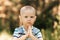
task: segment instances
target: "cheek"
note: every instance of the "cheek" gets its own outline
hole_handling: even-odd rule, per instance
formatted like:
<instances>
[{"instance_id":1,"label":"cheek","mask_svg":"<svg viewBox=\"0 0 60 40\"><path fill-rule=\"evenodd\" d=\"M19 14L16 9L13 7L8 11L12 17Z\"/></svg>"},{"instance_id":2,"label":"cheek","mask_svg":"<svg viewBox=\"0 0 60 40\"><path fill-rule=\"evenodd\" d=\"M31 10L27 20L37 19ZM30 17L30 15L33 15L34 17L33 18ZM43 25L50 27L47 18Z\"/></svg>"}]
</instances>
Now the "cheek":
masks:
<instances>
[{"instance_id":1,"label":"cheek","mask_svg":"<svg viewBox=\"0 0 60 40\"><path fill-rule=\"evenodd\" d=\"M24 18L22 20L25 24L27 20Z\"/></svg>"},{"instance_id":2,"label":"cheek","mask_svg":"<svg viewBox=\"0 0 60 40\"><path fill-rule=\"evenodd\" d=\"M32 24L34 24L35 20L34 18L32 21L31 19Z\"/></svg>"}]
</instances>

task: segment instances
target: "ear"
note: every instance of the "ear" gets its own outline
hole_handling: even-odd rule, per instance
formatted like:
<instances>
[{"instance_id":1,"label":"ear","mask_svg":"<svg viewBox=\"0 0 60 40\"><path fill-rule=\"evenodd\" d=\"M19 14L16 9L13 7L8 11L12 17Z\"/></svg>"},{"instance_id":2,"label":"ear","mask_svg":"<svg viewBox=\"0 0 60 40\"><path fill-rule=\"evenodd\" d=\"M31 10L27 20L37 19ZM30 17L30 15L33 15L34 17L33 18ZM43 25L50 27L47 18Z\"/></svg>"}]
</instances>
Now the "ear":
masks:
<instances>
[{"instance_id":1,"label":"ear","mask_svg":"<svg viewBox=\"0 0 60 40\"><path fill-rule=\"evenodd\" d=\"M35 22L37 17L38 16L35 16Z\"/></svg>"},{"instance_id":2,"label":"ear","mask_svg":"<svg viewBox=\"0 0 60 40\"><path fill-rule=\"evenodd\" d=\"M19 14L19 19L20 21L21 17Z\"/></svg>"},{"instance_id":3,"label":"ear","mask_svg":"<svg viewBox=\"0 0 60 40\"><path fill-rule=\"evenodd\" d=\"M20 16L19 14L19 18L20 20Z\"/></svg>"},{"instance_id":4,"label":"ear","mask_svg":"<svg viewBox=\"0 0 60 40\"><path fill-rule=\"evenodd\" d=\"M38 16L35 16L35 20L37 17Z\"/></svg>"},{"instance_id":5,"label":"ear","mask_svg":"<svg viewBox=\"0 0 60 40\"><path fill-rule=\"evenodd\" d=\"M22 20L20 14L19 17L20 23L19 23L21 27L22 23Z\"/></svg>"}]
</instances>

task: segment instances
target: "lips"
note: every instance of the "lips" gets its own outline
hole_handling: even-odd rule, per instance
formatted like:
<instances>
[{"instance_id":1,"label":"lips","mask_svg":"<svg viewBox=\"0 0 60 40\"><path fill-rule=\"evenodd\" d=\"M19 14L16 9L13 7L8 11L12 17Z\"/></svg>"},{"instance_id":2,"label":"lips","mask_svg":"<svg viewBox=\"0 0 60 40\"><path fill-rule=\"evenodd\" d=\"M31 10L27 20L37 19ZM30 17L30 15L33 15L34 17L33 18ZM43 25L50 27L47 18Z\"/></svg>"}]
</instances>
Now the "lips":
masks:
<instances>
[{"instance_id":1,"label":"lips","mask_svg":"<svg viewBox=\"0 0 60 40\"><path fill-rule=\"evenodd\" d=\"M31 24L31 22L26 22L29 24Z\"/></svg>"}]
</instances>

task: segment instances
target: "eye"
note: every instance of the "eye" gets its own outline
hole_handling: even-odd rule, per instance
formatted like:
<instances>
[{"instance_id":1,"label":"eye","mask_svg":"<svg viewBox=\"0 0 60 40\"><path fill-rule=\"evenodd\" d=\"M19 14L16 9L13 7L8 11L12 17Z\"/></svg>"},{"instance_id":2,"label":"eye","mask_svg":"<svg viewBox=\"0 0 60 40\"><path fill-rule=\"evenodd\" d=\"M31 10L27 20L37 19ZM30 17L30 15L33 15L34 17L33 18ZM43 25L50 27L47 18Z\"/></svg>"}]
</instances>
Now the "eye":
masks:
<instances>
[{"instance_id":1,"label":"eye","mask_svg":"<svg viewBox=\"0 0 60 40\"><path fill-rule=\"evenodd\" d=\"M29 17L32 18L34 18L34 16Z\"/></svg>"},{"instance_id":2,"label":"eye","mask_svg":"<svg viewBox=\"0 0 60 40\"><path fill-rule=\"evenodd\" d=\"M25 16L25 18L28 18L28 16Z\"/></svg>"}]
</instances>

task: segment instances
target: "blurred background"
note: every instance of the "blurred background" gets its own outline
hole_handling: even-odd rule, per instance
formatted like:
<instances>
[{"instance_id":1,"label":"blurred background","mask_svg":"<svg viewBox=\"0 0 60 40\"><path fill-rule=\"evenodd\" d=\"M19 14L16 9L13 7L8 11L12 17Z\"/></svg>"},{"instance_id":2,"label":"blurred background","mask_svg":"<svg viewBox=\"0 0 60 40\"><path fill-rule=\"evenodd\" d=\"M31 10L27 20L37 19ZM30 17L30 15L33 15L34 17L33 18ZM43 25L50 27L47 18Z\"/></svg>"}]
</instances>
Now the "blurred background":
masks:
<instances>
[{"instance_id":1,"label":"blurred background","mask_svg":"<svg viewBox=\"0 0 60 40\"><path fill-rule=\"evenodd\" d=\"M28 5L30 5L34 7L35 8L38 15L37 14L37 19L34 25L36 27L40 29L42 33L43 37L44 40L60 40L60 0L0 0L0 40L11 40L13 33L15 28L20 26L21 25L19 19L20 8L23 6Z\"/></svg>"}]
</instances>

